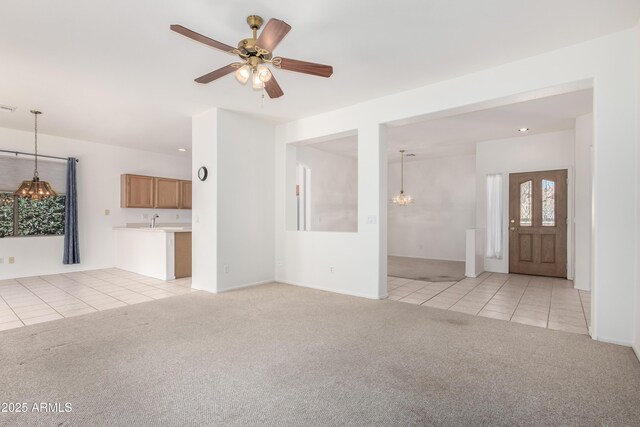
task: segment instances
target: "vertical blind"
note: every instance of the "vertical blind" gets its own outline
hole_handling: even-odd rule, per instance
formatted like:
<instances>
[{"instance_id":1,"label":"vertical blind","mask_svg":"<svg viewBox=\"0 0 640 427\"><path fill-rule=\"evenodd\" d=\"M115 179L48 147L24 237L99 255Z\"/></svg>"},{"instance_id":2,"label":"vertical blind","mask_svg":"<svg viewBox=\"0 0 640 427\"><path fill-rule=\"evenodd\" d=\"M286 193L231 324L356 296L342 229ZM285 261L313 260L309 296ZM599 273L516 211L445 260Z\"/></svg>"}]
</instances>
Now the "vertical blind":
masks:
<instances>
[{"instance_id":1,"label":"vertical blind","mask_svg":"<svg viewBox=\"0 0 640 427\"><path fill-rule=\"evenodd\" d=\"M34 166L34 157L29 158L0 155L0 192L14 192L24 180L30 180L33 178ZM39 157L38 162L38 169L40 178L50 183L56 193L60 194L64 194L66 190L66 182L67 164L63 161L57 161L43 160Z\"/></svg>"}]
</instances>

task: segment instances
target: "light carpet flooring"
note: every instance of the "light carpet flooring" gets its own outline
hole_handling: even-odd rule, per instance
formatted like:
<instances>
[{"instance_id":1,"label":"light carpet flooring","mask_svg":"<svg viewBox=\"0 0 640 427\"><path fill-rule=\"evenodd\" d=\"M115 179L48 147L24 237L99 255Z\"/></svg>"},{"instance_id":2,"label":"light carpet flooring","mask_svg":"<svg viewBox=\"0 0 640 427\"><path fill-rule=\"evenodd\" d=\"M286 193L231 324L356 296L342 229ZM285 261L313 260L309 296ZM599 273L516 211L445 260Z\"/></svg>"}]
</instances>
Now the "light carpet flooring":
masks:
<instances>
[{"instance_id":1,"label":"light carpet flooring","mask_svg":"<svg viewBox=\"0 0 640 427\"><path fill-rule=\"evenodd\" d=\"M206 426L289 425L293 426L552 425L638 425L640 418L640 364L630 348L597 342L586 336L386 300L371 300L279 284L270 284L216 295L198 291L188 294L0 332L1 401L71 403L71 413L0 413L1 426Z\"/></svg>"},{"instance_id":2,"label":"light carpet flooring","mask_svg":"<svg viewBox=\"0 0 640 427\"><path fill-rule=\"evenodd\" d=\"M460 261L452 261L418 258L394 256L388 256L388 275L395 277L399 277L417 280L434 282L449 281L457 281L462 280L465 276L465 263Z\"/></svg>"},{"instance_id":3,"label":"light carpet flooring","mask_svg":"<svg viewBox=\"0 0 640 427\"><path fill-rule=\"evenodd\" d=\"M591 304L590 293L573 289L573 282L569 280L535 276L492 273L484 273L476 278L466 278L457 282L437 282L433 283L394 277L388 277L388 287L389 299L420 305L541 327L575 333L587 334L590 323Z\"/></svg>"},{"instance_id":4,"label":"light carpet flooring","mask_svg":"<svg viewBox=\"0 0 640 427\"><path fill-rule=\"evenodd\" d=\"M191 292L191 278L180 279L172 281L164 281L130 272L113 268L109 269L30 277L0 281L0 331L53 320L159 299Z\"/></svg>"}]
</instances>

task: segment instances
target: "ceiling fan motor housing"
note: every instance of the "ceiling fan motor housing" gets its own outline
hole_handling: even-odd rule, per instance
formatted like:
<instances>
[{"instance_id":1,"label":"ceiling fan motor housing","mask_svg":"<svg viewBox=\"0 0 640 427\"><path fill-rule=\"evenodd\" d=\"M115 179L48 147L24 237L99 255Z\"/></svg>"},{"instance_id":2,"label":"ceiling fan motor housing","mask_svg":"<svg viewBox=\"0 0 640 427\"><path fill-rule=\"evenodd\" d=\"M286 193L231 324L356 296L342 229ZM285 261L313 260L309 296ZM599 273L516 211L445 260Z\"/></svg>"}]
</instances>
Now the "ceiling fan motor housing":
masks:
<instances>
[{"instance_id":1,"label":"ceiling fan motor housing","mask_svg":"<svg viewBox=\"0 0 640 427\"><path fill-rule=\"evenodd\" d=\"M260 53L256 47L257 33L264 21L260 16L254 15L247 16L247 23L253 32L252 38L242 39L238 44L238 50L244 55L239 55L243 60L249 57L249 63L254 67L265 60L270 60L272 56L271 52L266 53L263 49ZM250 61L253 56L262 59L259 61Z\"/></svg>"}]
</instances>

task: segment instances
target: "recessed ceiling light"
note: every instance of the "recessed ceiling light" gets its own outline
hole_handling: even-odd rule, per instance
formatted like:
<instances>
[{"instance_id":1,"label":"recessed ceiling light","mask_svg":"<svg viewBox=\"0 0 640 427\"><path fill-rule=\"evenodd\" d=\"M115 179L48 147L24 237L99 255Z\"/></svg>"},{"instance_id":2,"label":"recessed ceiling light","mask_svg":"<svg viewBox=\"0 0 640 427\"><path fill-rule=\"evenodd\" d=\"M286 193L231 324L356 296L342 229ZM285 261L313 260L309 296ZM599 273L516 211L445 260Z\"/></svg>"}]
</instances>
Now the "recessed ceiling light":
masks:
<instances>
[{"instance_id":1,"label":"recessed ceiling light","mask_svg":"<svg viewBox=\"0 0 640 427\"><path fill-rule=\"evenodd\" d=\"M524 128L519 128L518 131L522 133L528 132L530 129L526 127L522 127Z\"/></svg>"},{"instance_id":2,"label":"recessed ceiling light","mask_svg":"<svg viewBox=\"0 0 640 427\"><path fill-rule=\"evenodd\" d=\"M0 104L0 111L9 112L13 112L18 108L14 106L4 105Z\"/></svg>"},{"instance_id":3,"label":"recessed ceiling light","mask_svg":"<svg viewBox=\"0 0 640 427\"><path fill-rule=\"evenodd\" d=\"M184 148L178 148L178 151L182 152L186 152L188 150Z\"/></svg>"}]
</instances>

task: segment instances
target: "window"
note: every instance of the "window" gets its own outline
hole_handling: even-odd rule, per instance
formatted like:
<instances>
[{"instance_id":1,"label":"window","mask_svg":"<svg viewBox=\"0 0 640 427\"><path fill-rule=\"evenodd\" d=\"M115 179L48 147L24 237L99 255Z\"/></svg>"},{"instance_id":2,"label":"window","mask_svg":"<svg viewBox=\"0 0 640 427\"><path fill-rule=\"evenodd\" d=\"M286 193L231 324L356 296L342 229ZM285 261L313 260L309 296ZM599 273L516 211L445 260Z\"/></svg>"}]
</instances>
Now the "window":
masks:
<instances>
[{"instance_id":1,"label":"window","mask_svg":"<svg viewBox=\"0 0 640 427\"><path fill-rule=\"evenodd\" d=\"M59 196L38 200L33 200L14 196L13 192L18 188L22 181L31 177L33 173L33 158L26 158L4 157L0 156L0 237L25 236L59 235L64 234L64 219L65 197L63 193L66 186L66 164L62 162L43 161L39 159L38 168L41 176L49 182Z\"/></svg>"},{"instance_id":2,"label":"window","mask_svg":"<svg viewBox=\"0 0 640 427\"><path fill-rule=\"evenodd\" d=\"M555 226L555 183L556 182L544 179L542 181L542 226Z\"/></svg>"},{"instance_id":3,"label":"window","mask_svg":"<svg viewBox=\"0 0 640 427\"><path fill-rule=\"evenodd\" d=\"M486 256L490 258L502 259L502 175L497 174L487 176L487 220L486 243Z\"/></svg>"},{"instance_id":4,"label":"window","mask_svg":"<svg viewBox=\"0 0 640 427\"><path fill-rule=\"evenodd\" d=\"M65 195L60 195L39 200L34 200L13 196L13 193L2 192L0 196L0 237L15 236L26 236L59 235L64 234L64 223Z\"/></svg>"},{"instance_id":5,"label":"window","mask_svg":"<svg viewBox=\"0 0 640 427\"><path fill-rule=\"evenodd\" d=\"M532 181L530 180L520 184L520 226L532 226Z\"/></svg>"}]
</instances>

